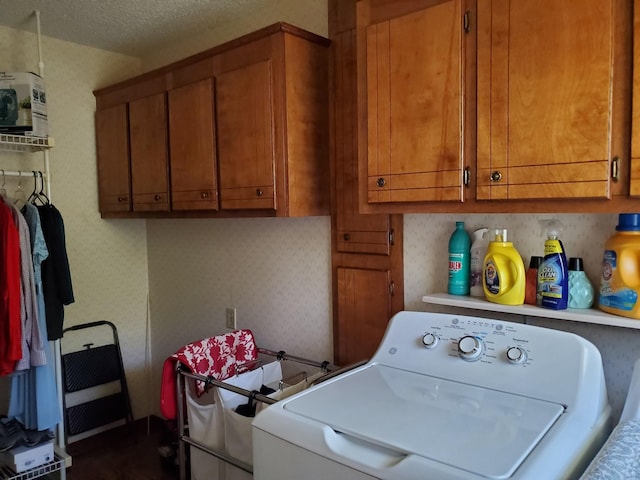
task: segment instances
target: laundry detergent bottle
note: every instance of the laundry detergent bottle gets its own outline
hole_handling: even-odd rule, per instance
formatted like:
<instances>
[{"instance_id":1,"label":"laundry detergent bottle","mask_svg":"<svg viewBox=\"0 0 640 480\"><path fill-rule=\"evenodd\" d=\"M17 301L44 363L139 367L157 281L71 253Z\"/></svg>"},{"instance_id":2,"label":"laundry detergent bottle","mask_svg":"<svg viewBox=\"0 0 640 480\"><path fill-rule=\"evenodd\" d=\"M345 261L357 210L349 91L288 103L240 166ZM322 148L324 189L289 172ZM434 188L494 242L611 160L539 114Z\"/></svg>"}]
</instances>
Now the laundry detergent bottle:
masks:
<instances>
[{"instance_id":1,"label":"laundry detergent bottle","mask_svg":"<svg viewBox=\"0 0 640 480\"><path fill-rule=\"evenodd\" d=\"M449 258L448 293L455 295L469 295L470 287L470 251L471 243L470 238L464 227L464 222L457 220L455 229L450 238L448 246Z\"/></svg>"},{"instance_id":2,"label":"laundry detergent bottle","mask_svg":"<svg viewBox=\"0 0 640 480\"><path fill-rule=\"evenodd\" d=\"M569 277L567 260L563 244L558 237L563 226L558 220L552 219L550 220L540 220L542 227L546 232L547 236L544 247L544 256L541 264L538 270L538 292L541 298L540 307L558 310L567 309L568 305L569 292L568 277Z\"/></svg>"},{"instance_id":3,"label":"laundry detergent bottle","mask_svg":"<svg viewBox=\"0 0 640 480\"><path fill-rule=\"evenodd\" d=\"M507 305L523 305L525 297L525 269L523 260L519 253L514 246L512 242L508 241L508 231L504 229L493 229L484 262L483 275L483 287L486 299L491 302Z\"/></svg>"},{"instance_id":4,"label":"laundry detergent bottle","mask_svg":"<svg viewBox=\"0 0 640 480\"><path fill-rule=\"evenodd\" d=\"M483 297L484 295L482 276L483 272L483 263L487 250L489 239L489 228L477 228L473 233L473 241L471 247L470 276L470 296Z\"/></svg>"},{"instance_id":5,"label":"laundry detergent bottle","mask_svg":"<svg viewBox=\"0 0 640 480\"><path fill-rule=\"evenodd\" d=\"M598 303L599 309L609 313L632 318L640 319L640 302L638 298L640 291L640 213L621 213L619 217L616 233L607 240L605 247L600 284L600 293Z\"/></svg>"}]
</instances>

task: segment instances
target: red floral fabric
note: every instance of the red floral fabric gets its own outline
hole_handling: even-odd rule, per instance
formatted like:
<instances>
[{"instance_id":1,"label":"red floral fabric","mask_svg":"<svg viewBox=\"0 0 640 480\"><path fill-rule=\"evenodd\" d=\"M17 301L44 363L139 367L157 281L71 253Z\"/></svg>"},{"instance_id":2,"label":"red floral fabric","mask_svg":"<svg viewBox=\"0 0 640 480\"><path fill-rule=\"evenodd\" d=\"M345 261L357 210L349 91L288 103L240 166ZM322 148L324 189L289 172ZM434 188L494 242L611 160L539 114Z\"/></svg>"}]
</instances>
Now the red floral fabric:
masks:
<instances>
[{"instance_id":1,"label":"red floral fabric","mask_svg":"<svg viewBox=\"0 0 640 480\"><path fill-rule=\"evenodd\" d=\"M222 335L203 339L184 346L165 360L163 367L161 390L161 412L168 419L175 419L177 414L176 403L176 365L179 361L192 372L206 376L210 376L218 380L224 380L242 371L247 369L246 364L257 359L257 349L252 332L246 328ZM199 396L204 392L205 382L196 381L196 392Z\"/></svg>"}]
</instances>

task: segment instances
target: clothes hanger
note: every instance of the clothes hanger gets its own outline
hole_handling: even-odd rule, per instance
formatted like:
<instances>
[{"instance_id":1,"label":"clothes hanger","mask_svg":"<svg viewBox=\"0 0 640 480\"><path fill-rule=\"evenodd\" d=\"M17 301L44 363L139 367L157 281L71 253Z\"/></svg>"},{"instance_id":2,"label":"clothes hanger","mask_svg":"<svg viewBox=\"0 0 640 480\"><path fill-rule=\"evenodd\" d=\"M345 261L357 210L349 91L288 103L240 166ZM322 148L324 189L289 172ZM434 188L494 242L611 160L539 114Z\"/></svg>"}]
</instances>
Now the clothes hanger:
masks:
<instances>
[{"instance_id":1,"label":"clothes hanger","mask_svg":"<svg viewBox=\"0 0 640 480\"><path fill-rule=\"evenodd\" d=\"M42 171L38 171L38 173L40 177L41 183L41 187L39 192L38 193L38 197L39 195L41 202L43 197L44 197L43 205L50 205L50 201L48 197L44 191L45 184L44 183L44 178L43 173Z\"/></svg>"},{"instance_id":2,"label":"clothes hanger","mask_svg":"<svg viewBox=\"0 0 640 480\"><path fill-rule=\"evenodd\" d=\"M5 197L7 195L5 186L6 182L6 178L5 171L6 170L2 169L2 185L0 188L0 196Z\"/></svg>"},{"instance_id":3,"label":"clothes hanger","mask_svg":"<svg viewBox=\"0 0 640 480\"><path fill-rule=\"evenodd\" d=\"M39 203L43 206L51 204L47 196L44 192L44 182L43 173L40 171L33 171L34 177L34 191L27 201L35 205ZM39 175L41 181L40 192L37 191L37 179Z\"/></svg>"},{"instance_id":4,"label":"clothes hanger","mask_svg":"<svg viewBox=\"0 0 640 480\"><path fill-rule=\"evenodd\" d=\"M14 193L14 197L13 202L15 207L19 209L25 205L27 201L26 195L22 189L22 172L19 171L19 175L18 184L16 189Z\"/></svg>"},{"instance_id":5,"label":"clothes hanger","mask_svg":"<svg viewBox=\"0 0 640 480\"><path fill-rule=\"evenodd\" d=\"M38 199L37 186L37 175L36 171L32 171L33 175L34 184L32 193L31 194L27 199L27 203L35 204L36 200Z\"/></svg>"}]
</instances>

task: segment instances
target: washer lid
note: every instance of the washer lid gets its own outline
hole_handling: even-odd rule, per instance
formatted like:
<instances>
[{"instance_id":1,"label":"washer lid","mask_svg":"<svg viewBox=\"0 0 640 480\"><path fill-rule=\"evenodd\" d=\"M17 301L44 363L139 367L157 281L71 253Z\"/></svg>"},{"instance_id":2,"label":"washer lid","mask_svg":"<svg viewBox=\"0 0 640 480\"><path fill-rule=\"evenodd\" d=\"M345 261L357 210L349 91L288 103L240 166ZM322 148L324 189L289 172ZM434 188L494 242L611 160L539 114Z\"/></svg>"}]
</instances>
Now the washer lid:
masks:
<instances>
[{"instance_id":1,"label":"washer lid","mask_svg":"<svg viewBox=\"0 0 640 480\"><path fill-rule=\"evenodd\" d=\"M406 454L414 454L488 478L505 479L511 476L563 412L563 405L460 383L379 365L372 365L359 371L343 376L282 404L285 410L325 424L337 431Z\"/></svg>"}]
</instances>

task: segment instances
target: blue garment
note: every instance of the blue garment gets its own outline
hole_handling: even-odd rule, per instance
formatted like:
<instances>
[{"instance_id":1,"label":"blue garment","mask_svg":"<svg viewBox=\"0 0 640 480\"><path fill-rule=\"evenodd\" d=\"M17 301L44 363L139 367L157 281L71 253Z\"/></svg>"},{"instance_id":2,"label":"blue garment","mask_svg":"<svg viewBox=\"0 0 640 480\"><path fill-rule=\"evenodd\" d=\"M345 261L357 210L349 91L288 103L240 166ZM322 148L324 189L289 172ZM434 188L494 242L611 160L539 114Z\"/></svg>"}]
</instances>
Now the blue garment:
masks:
<instances>
[{"instance_id":1,"label":"blue garment","mask_svg":"<svg viewBox=\"0 0 640 480\"><path fill-rule=\"evenodd\" d=\"M55 374L55 362L49 343L43 334L47 364L35 367L14 374L12 378L10 402L8 416L17 418L27 429L46 430L55 427L61 420L61 408L59 402ZM42 284L41 263L47 258L49 254L41 227L38 210L34 205L26 204L23 212L29 228L32 252L38 314L38 323L42 333L47 331L46 316Z\"/></svg>"}]
</instances>

